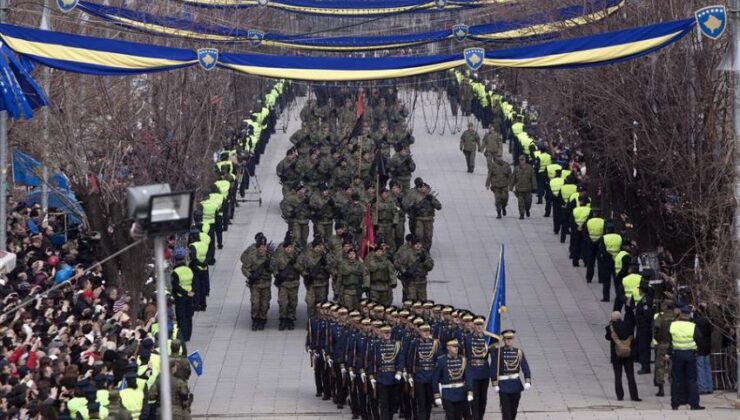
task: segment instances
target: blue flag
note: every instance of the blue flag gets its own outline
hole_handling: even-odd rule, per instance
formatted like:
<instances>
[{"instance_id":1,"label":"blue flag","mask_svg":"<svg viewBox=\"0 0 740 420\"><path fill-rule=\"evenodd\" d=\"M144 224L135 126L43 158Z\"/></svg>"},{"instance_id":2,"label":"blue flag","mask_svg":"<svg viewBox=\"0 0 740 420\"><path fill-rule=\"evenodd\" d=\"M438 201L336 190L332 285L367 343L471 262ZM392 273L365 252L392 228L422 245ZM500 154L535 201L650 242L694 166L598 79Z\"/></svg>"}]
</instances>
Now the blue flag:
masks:
<instances>
[{"instance_id":1,"label":"blue flag","mask_svg":"<svg viewBox=\"0 0 740 420\"><path fill-rule=\"evenodd\" d=\"M201 356L198 351L195 351L188 355L188 360L193 368L195 372L198 376L201 376L203 372L203 362Z\"/></svg>"},{"instance_id":2,"label":"blue flag","mask_svg":"<svg viewBox=\"0 0 740 420\"><path fill-rule=\"evenodd\" d=\"M502 244L501 248L500 257L497 270L496 280L494 288L494 293L490 309L486 328L486 332L488 333L487 341L490 346L491 335L500 336L501 330L501 315L506 312L505 273L504 247Z\"/></svg>"},{"instance_id":3,"label":"blue flag","mask_svg":"<svg viewBox=\"0 0 740 420\"><path fill-rule=\"evenodd\" d=\"M42 174L43 164L31 156L24 153L18 150L13 150L12 159L13 167L13 182L17 184L36 187L41 186L42 182ZM70 191L69 183L65 175L59 172L54 172L49 174L49 182L51 186L66 191Z\"/></svg>"}]
</instances>

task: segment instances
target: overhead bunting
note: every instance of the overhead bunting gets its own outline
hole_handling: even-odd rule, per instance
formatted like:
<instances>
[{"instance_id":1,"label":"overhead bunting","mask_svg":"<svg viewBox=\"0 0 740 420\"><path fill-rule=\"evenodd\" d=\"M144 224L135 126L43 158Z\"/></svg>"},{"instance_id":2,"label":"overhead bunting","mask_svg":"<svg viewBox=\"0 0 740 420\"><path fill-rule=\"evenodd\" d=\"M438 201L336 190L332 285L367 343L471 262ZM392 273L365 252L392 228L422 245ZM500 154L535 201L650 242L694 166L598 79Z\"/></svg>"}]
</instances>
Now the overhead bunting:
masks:
<instances>
[{"instance_id":1,"label":"overhead bunting","mask_svg":"<svg viewBox=\"0 0 740 420\"><path fill-rule=\"evenodd\" d=\"M9 25L0 25L0 38L15 52L46 66L77 73L119 75L155 72L191 66L200 62L196 51L45 31ZM691 18L630 29L519 47L485 52L482 66L530 68L568 68L601 65L632 59L663 48L684 36L696 25L695 19ZM219 51L216 57L211 58L216 61L215 66L253 75L277 78L319 81L351 81L384 79L406 77L435 72L466 65L466 59L462 52L450 55L367 58L345 57L312 57L233 53Z\"/></svg>"},{"instance_id":2,"label":"overhead bunting","mask_svg":"<svg viewBox=\"0 0 740 420\"><path fill-rule=\"evenodd\" d=\"M181 3L192 6L214 8L250 8L263 6L294 13L321 15L335 17L370 17L408 13L429 12L443 12L474 8L497 3L511 3L516 0L271 0L267 2L260 0L177 0Z\"/></svg>"},{"instance_id":3,"label":"overhead bunting","mask_svg":"<svg viewBox=\"0 0 740 420\"><path fill-rule=\"evenodd\" d=\"M106 6L85 1L79 1L78 9L86 13L112 22L125 27L150 33L216 42L226 42L230 43L245 42L254 47L261 45L287 48L332 51L355 51L400 48L452 39L482 41L502 40L550 35L569 28L594 22L606 18L624 5L625 0L592 0L588 3L564 7L556 10L552 13L539 13L519 20L496 22L471 26L460 24L454 26L452 30L445 30L398 35L378 36L360 36L320 37L301 35L287 35L198 23L191 20L174 17L162 17L129 9Z\"/></svg>"}]
</instances>

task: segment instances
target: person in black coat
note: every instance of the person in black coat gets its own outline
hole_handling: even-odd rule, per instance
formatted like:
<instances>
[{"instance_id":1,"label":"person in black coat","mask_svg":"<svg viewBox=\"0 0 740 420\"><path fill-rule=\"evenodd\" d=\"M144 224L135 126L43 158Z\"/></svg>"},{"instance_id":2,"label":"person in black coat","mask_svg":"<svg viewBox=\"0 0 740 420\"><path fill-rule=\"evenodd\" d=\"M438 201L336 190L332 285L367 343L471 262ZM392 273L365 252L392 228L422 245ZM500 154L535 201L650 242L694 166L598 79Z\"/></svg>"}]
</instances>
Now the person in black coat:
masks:
<instances>
[{"instance_id":1,"label":"person in black coat","mask_svg":"<svg viewBox=\"0 0 740 420\"><path fill-rule=\"evenodd\" d=\"M700 339L697 343L697 378L698 392L701 394L711 394L713 391L713 383L711 362L710 358L711 348L711 342L713 327L710 320L707 315L707 304L703 302L698 305L698 311L696 312L694 322L701 335Z\"/></svg>"},{"instance_id":2,"label":"person in black coat","mask_svg":"<svg viewBox=\"0 0 740 420\"><path fill-rule=\"evenodd\" d=\"M623 400L624 396L624 391L622 385L622 370L626 374L631 401L641 401L638 395L637 385L635 381L633 360L634 348L633 335L635 326L634 315L631 308L626 308L625 319L623 320L619 311L612 312L610 323L605 328L605 339L610 342L610 359L614 370L615 380L615 391L618 400ZM625 357L619 357L616 352L616 346L613 337L613 333L617 336L619 340L630 340L631 348L630 356Z\"/></svg>"}]
</instances>

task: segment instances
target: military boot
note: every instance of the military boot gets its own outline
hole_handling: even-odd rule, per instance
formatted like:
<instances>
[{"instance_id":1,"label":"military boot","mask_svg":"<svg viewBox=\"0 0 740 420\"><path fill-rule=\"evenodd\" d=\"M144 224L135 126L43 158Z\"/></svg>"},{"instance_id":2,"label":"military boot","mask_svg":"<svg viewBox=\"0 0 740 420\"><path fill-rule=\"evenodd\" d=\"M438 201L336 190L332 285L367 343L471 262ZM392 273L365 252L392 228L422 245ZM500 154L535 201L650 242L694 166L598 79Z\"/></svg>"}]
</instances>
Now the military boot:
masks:
<instances>
[{"instance_id":1,"label":"military boot","mask_svg":"<svg viewBox=\"0 0 740 420\"><path fill-rule=\"evenodd\" d=\"M279 321L279 325L278 330L281 331L285 330L286 326L286 321L284 318L280 318Z\"/></svg>"},{"instance_id":2,"label":"military boot","mask_svg":"<svg viewBox=\"0 0 740 420\"><path fill-rule=\"evenodd\" d=\"M287 319L287 329L290 330L294 330L295 327L294 320Z\"/></svg>"},{"instance_id":3,"label":"military boot","mask_svg":"<svg viewBox=\"0 0 740 420\"><path fill-rule=\"evenodd\" d=\"M529 218L530 216L530 211L528 208L526 211L526 217Z\"/></svg>"},{"instance_id":4,"label":"military boot","mask_svg":"<svg viewBox=\"0 0 740 420\"><path fill-rule=\"evenodd\" d=\"M658 393L657 391L656 396L661 397L665 395L664 392L664 386L665 385L662 384L658 385Z\"/></svg>"},{"instance_id":5,"label":"military boot","mask_svg":"<svg viewBox=\"0 0 740 420\"><path fill-rule=\"evenodd\" d=\"M258 329L259 324L259 320L255 318L252 318L252 322L251 329L253 331L257 331Z\"/></svg>"},{"instance_id":6,"label":"military boot","mask_svg":"<svg viewBox=\"0 0 740 420\"><path fill-rule=\"evenodd\" d=\"M497 208L497 217L495 218L500 219L502 218L501 214L502 212L500 211L502 210Z\"/></svg>"},{"instance_id":7,"label":"military boot","mask_svg":"<svg viewBox=\"0 0 740 420\"><path fill-rule=\"evenodd\" d=\"M519 219L522 220L524 219L524 213L520 213L520 215Z\"/></svg>"},{"instance_id":8,"label":"military boot","mask_svg":"<svg viewBox=\"0 0 740 420\"><path fill-rule=\"evenodd\" d=\"M505 216L507 215L506 208L507 207L503 207L502 210L503 215Z\"/></svg>"}]
</instances>

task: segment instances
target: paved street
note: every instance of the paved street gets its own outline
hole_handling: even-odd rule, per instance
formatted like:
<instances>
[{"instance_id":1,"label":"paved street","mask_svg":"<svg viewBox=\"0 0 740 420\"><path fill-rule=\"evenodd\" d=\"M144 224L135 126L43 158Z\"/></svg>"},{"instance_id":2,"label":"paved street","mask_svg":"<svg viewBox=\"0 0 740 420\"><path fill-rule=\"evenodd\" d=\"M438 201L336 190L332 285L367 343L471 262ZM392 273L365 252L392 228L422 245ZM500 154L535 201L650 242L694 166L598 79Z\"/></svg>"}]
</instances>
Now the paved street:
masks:
<instances>
[{"instance_id":1,"label":"paved street","mask_svg":"<svg viewBox=\"0 0 740 420\"><path fill-rule=\"evenodd\" d=\"M518 345L524 349L533 373L533 389L523 394L520 413L522 419L723 419L738 419L737 411L729 410L734 395L702 397L702 404L710 408L706 412L671 411L669 398L655 398L651 374L638 377L642 403L615 400L613 378L604 331L611 304L600 303L600 284L586 285L582 268L573 268L567 257L567 246L553 236L551 219L543 219L544 205L534 205L531 219L518 221L515 196L510 196L509 216L496 221L492 194L484 188L486 164L479 154L475 174L467 174L462 153L458 151L459 133L450 133L449 125L443 136L428 133L421 109L416 109L414 122L416 142L412 149L419 176L429 183L444 206L436 219L432 255L437 264L430 276L430 299L485 314L489 308L500 243L506 246L508 312L502 325L518 330ZM195 398L192 413L199 418L294 418L349 418L349 410L338 411L331 403L315 398L312 374L304 348L306 315L301 293L297 331L277 331L277 298L275 288L266 331L250 331L249 297L238 261L242 250L251 243L259 230L277 244L284 237L286 226L279 213L281 194L274 168L290 144L287 137L299 127L296 108L289 113L288 132L279 131L272 138L258 168L263 203L242 203L233 225L225 235L225 248L217 253L218 262L211 274L212 289L207 313L197 313L190 350L200 350L204 358L205 375L192 381ZM499 418L497 396L489 392L488 418ZM400 289L395 300L400 304ZM432 121L428 108L425 116ZM437 418L444 418L438 408Z\"/></svg>"}]
</instances>

